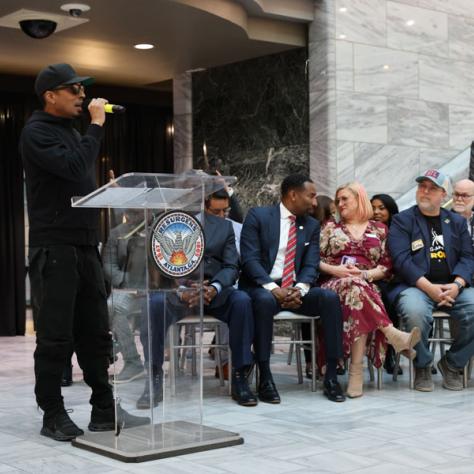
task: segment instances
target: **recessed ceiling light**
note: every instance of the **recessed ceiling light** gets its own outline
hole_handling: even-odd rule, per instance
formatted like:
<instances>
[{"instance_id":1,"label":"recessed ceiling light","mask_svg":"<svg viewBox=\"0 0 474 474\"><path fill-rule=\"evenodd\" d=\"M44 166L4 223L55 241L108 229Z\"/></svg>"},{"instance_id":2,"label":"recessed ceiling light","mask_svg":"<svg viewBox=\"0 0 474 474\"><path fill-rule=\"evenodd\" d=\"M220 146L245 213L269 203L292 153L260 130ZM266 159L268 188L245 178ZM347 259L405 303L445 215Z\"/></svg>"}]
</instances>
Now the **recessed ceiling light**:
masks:
<instances>
[{"instance_id":1,"label":"recessed ceiling light","mask_svg":"<svg viewBox=\"0 0 474 474\"><path fill-rule=\"evenodd\" d=\"M345 39L346 37L346 35L344 34L340 34L339 37L339 39Z\"/></svg>"},{"instance_id":2,"label":"recessed ceiling light","mask_svg":"<svg viewBox=\"0 0 474 474\"><path fill-rule=\"evenodd\" d=\"M383 66L384 71L385 70L389 70L390 68L390 66L386 64Z\"/></svg>"},{"instance_id":3,"label":"recessed ceiling light","mask_svg":"<svg viewBox=\"0 0 474 474\"><path fill-rule=\"evenodd\" d=\"M339 11L344 13L347 12L347 8L345 7L341 7L339 10Z\"/></svg>"},{"instance_id":4,"label":"recessed ceiling light","mask_svg":"<svg viewBox=\"0 0 474 474\"><path fill-rule=\"evenodd\" d=\"M415 21L411 19L407 21L406 20L406 25L409 26L413 26L415 23Z\"/></svg>"},{"instance_id":5,"label":"recessed ceiling light","mask_svg":"<svg viewBox=\"0 0 474 474\"><path fill-rule=\"evenodd\" d=\"M141 43L143 44L138 44L134 45L134 48L142 50L154 49L154 45L145 43Z\"/></svg>"}]
</instances>

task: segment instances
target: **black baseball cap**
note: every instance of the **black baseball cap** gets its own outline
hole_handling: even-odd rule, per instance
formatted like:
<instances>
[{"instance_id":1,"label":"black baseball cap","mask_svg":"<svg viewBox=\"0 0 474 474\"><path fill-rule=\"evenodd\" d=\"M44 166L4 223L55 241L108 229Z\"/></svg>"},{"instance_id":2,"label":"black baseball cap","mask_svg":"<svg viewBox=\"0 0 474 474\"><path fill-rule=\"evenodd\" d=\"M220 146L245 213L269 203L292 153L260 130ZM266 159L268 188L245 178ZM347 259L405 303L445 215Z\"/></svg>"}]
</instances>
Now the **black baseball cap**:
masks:
<instances>
[{"instance_id":1,"label":"black baseball cap","mask_svg":"<svg viewBox=\"0 0 474 474\"><path fill-rule=\"evenodd\" d=\"M78 76L75 70L69 64L61 63L47 66L47 67L40 71L35 80L35 91L39 98L48 90L52 90L60 86L79 83L85 86L92 84L95 80L93 77Z\"/></svg>"}]
</instances>

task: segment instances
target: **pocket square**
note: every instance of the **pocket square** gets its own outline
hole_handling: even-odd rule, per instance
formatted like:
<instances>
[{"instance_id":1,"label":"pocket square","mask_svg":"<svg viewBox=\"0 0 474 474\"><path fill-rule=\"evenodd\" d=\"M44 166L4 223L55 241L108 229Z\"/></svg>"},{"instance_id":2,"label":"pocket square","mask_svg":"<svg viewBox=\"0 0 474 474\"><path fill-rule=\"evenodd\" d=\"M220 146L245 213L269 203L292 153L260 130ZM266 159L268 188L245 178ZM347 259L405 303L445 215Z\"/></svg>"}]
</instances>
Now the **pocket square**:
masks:
<instances>
[{"instance_id":1,"label":"pocket square","mask_svg":"<svg viewBox=\"0 0 474 474\"><path fill-rule=\"evenodd\" d=\"M311 242L306 242L305 241L304 246L308 246L310 243Z\"/></svg>"}]
</instances>

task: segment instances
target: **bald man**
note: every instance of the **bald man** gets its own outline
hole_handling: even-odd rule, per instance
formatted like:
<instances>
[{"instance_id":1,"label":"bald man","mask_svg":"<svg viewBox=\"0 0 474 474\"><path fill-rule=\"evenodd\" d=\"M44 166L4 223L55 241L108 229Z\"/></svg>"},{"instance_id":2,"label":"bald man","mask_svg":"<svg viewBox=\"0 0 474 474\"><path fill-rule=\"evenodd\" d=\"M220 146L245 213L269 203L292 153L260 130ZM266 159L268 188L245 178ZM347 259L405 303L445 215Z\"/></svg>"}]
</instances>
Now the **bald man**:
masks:
<instances>
[{"instance_id":1,"label":"bald man","mask_svg":"<svg viewBox=\"0 0 474 474\"><path fill-rule=\"evenodd\" d=\"M466 218L468 223L468 230L471 236L471 240L474 248L474 215L473 211L474 205L474 181L466 178L455 183L452 197L453 199L452 210Z\"/></svg>"}]
</instances>

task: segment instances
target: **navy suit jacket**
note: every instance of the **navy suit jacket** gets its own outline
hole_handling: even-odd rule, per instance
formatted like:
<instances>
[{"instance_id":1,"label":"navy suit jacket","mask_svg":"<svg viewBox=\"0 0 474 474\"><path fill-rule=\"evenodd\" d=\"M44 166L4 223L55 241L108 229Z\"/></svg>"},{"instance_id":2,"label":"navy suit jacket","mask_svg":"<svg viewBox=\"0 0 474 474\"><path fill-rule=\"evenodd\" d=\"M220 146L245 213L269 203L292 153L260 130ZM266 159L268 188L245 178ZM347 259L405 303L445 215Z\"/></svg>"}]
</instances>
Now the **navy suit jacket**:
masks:
<instances>
[{"instance_id":1,"label":"navy suit jacket","mask_svg":"<svg viewBox=\"0 0 474 474\"><path fill-rule=\"evenodd\" d=\"M407 288L416 286L416 282L419 278L428 275L430 268L430 260L429 249L431 242L428 224L416 205L394 216L389 231L388 244L397 278L388 288L388 296L390 303L394 303L400 292ZM440 215L444 244L448 267L452 275L462 277L469 286L474 268L473 249L465 218L452 212L442 208ZM412 250L412 243L419 241L423 241L423 247L416 250Z\"/></svg>"},{"instance_id":2,"label":"navy suit jacket","mask_svg":"<svg viewBox=\"0 0 474 474\"><path fill-rule=\"evenodd\" d=\"M205 212L204 223L205 251L203 259L204 265L204 277L211 282L217 282L222 286L222 290L214 299L209 306L212 307L218 307L224 304L229 296L238 277L238 268L239 258L235 243L235 237L231 221L206 213Z\"/></svg>"},{"instance_id":3,"label":"navy suit jacket","mask_svg":"<svg viewBox=\"0 0 474 474\"><path fill-rule=\"evenodd\" d=\"M243 289L261 286L272 281L270 276L278 251L280 236L280 210L279 205L267 207L258 207L250 209L244 222L242 229L240 241L241 261L242 272L239 282L239 287ZM311 284L317 279L320 259L319 245L320 227L317 220L308 216L296 218L297 236L295 266L296 282Z\"/></svg>"}]
</instances>

